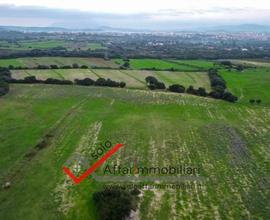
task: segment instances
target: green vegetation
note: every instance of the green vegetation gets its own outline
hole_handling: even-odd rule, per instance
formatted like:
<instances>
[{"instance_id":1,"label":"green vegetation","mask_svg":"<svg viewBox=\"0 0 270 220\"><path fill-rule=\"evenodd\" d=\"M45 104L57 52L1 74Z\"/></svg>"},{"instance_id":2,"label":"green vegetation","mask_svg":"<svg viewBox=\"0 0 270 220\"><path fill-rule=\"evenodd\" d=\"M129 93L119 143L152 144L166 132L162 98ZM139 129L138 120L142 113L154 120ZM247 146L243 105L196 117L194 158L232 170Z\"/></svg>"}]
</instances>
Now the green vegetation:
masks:
<instances>
[{"instance_id":1,"label":"green vegetation","mask_svg":"<svg viewBox=\"0 0 270 220\"><path fill-rule=\"evenodd\" d=\"M61 169L66 161L78 153L89 159L91 164L95 163L89 154L98 144L110 140L113 144L124 143L124 147L95 172L99 176L103 175L102 169L109 164L129 165L134 159L144 166L170 166L184 164L201 167L205 181L185 182L194 185L194 188L169 189L141 189L141 197L138 201L139 215L143 220L162 219L199 219L203 217L209 219L268 219L270 194L269 184L269 151L270 139L269 133L270 119L269 115L270 79L269 69L265 67L246 68L242 71L219 66L218 75L213 73L212 80L216 87L227 86L228 90L240 98L239 103L232 104L224 101L184 94L138 90L78 86L76 85L10 84L10 93L0 97L0 181L1 185L0 198L0 219L10 220L17 219L99 219L103 212L111 211L109 201L104 208L96 203L95 196L106 187L105 183L99 182L90 177L76 187ZM19 79L35 75L38 79L54 78L61 80L71 80L89 78L96 80L101 77L126 82L128 88L147 89L146 78L148 83L157 85L162 82L167 86L177 84L171 89L180 93L178 84L185 86L187 93L194 94L194 92L204 94L205 90L196 88L203 87L210 91L210 82L207 72L194 72L104 69L49 69L47 70L12 70L12 76ZM25 65L48 65L47 61L53 61L59 65L87 62L112 63L117 66L114 62L101 59L83 58L46 58L13 59L8 62L25 62ZM117 202L125 202L125 208L134 208L129 195L124 194ZM70 168L79 176L84 169L77 171L72 163ZM201 65L193 61L185 61L185 65ZM176 65L174 61L161 61L160 67L166 62ZM207 67L206 61L196 61ZM120 212L127 213L122 206ZM83 84L93 82L77 81Z\"/></svg>"},{"instance_id":2,"label":"green vegetation","mask_svg":"<svg viewBox=\"0 0 270 220\"><path fill-rule=\"evenodd\" d=\"M105 49L107 48L101 45L103 44L98 43L78 42L74 41L56 40L21 40L23 41L18 41L11 43L10 43L6 41L0 41L0 49L17 50L23 50L42 49L46 49L62 47L68 50L72 50L76 49L83 50L89 50L87 49L94 50L101 49Z\"/></svg>"},{"instance_id":3,"label":"green vegetation","mask_svg":"<svg viewBox=\"0 0 270 220\"><path fill-rule=\"evenodd\" d=\"M192 61L188 62L188 61L165 60L155 59L131 59L129 60L130 66L130 68L135 69L148 69L167 70L172 69L180 71L197 71L201 69L205 69L209 68L213 66L213 63L208 61ZM115 62L120 65L124 65L124 61L121 59L115 59Z\"/></svg>"},{"instance_id":4,"label":"green vegetation","mask_svg":"<svg viewBox=\"0 0 270 220\"><path fill-rule=\"evenodd\" d=\"M44 80L48 78L65 79L74 81L74 79L79 79L90 78L94 80L100 77L105 78L109 78L116 81L121 81L126 82L128 88L146 88L146 84L145 79L148 76L152 76L156 77L159 81L163 82L167 86L174 84L180 84L186 87L193 85L195 88L202 87L206 88L207 91L210 91L210 87L209 78L207 73L201 72L180 72L158 71L150 71L128 70L119 70L97 69L67 69L69 70L61 69L56 69L52 70L12 70L12 77L16 79L22 79L27 76L36 76L37 79Z\"/></svg>"},{"instance_id":5,"label":"green vegetation","mask_svg":"<svg viewBox=\"0 0 270 220\"><path fill-rule=\"evenodd\" d=\"M261 99L263 104L270 104L270 98L269 100L270 94L270 72L269 68L259 67L255 68L251 68L247 69L241 72L236 70L219 70L220 73L227 83L227 86L229 90L239 97L240 102L248 103L250 99Z\"/></svg>"},{"instance_id":6,"label":"green vegetation","mask_svg":"<svg viewBox=\"0 0 270 220\"><path fill-rule=\"evenodd\" d=\"M100 58L87 58L67 57L34 57L30 58L26 58L8 59L0 59L0 67L9 67L9 65L13 65L15 67L22 67L35 68L39 65L48 65L46 66L54 65L61 66L70 65L70 66L76 63L80 65L85 65L89 67L95 66L98 67L107 67L116 68L120 66L115 63L115 62L109 60L105 60Z\"/></svg>"},{"instance_id":7,"label":"green vegetation","mask_svg":"<svg viewBox=\"0 0 270 220\"><path fill-rule=\"evenodd\" d=\"M125 143L125 147L118 152L103 165L113 164L117 161L121 164L128 164L136 158L145 166L166 166L180 164L198 165L202 167L202 175L208 178L203 182L194 182L196 188L173 190L143 190L141 202L143 219L158 219L171 218L182 219L190 215L194 220L204 216L210 219L268 218L270 193L268 183L270 181L268 173L269 155L268 147L270 143L268 127L270 123L269 107L246 104L233 104L222 101L187 95L136 90L70 86L36 85L11 85L11 92L0 98L0 162L1 184L9 182L10 186L0 191L0 219L97 219L97 214L93 200L93 194L103 189L103 183L95 181L91 178L76 186L72 184L62 169L64 162L78 152L85 156L95 147L97 142L109 140L113 143ZM98 168L97 174L102 176L102 168ZM37 147L43 143L43 148Z\"/></svg>"}]
</instances>

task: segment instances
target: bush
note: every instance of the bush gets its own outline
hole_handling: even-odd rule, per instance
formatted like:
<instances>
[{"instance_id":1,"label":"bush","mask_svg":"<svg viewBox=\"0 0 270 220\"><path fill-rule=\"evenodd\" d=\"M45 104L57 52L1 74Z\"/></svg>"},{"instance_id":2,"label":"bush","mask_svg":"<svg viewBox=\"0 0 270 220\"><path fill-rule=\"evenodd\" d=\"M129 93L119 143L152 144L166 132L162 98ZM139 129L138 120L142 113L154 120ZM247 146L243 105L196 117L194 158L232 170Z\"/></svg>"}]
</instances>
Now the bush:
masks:
<instances>
[{"instance_id":1,"label":"bush","mask_svg":"<svg viewBox=\"0 0 270 220\"><path fill-rule=\"evenodd\" d=\"M27 76L29 77L25 77L23 81L25 83L39 83L43 81L37 80L35 76Z\"/></svg>"},{"instance_id":2,"label":"bush","mask_svg":"<svg viewBox=\"0 0 270 220\"><path fill-rule=\"evenodd\" d=\"M58 69L60 68L56 65L50 65L50 68L53 69Z\"/></svg>"},{"instance_id":3,"label":"bush","mask_svg":"<svg viewBox=\"0 0 270 220\"><path fill-rule=\"evenodd\" d=\"M193 86L189 86L187 90L185 91L189 94L196 94L196 91Z\"/></svg>"},{"instance_id":4,"label":"bush","mask_svg":"<svg viewBox=\"0 0 270 220\"><path fill-rule=\"evenodd\" d=\"M250 99L249 101L252 105L253 103L254 105L255 101L254 99Z\"/></svg>"},{"instance_id":5,"label":"bush","mask_svg":"<svg viewBox=\"0 0 270 220\"><path fill-rule=\"evenodd\" d=\"M87 65L83 65L79 68L84 69L88 69L88 66Z\"/></svg>"},{"instance_id":6,"label":"bush","mask_svg":"<svg viewBox=\"0 0 270 220\"><path fill-rule=\"evenodd\" d=\"M151 76L149 76L145 78L145 80L147 83L148 84L154 84L154 85L158 83L158 81L155 77Z\"/></svg>"},{"instance_id":7,"label":"bush","mask_svg":"<svg viewBox=\"0 0 270 220\"><path fill-rule=\"evenodd\" d=\"M126 85L126 83L124 82L120 82L120 88L124 88Z\"/></svg>"},{"instance_id":8,"label":"bush","mask_svg":"<svg viewBox=\"0 0 270 220\"><path fill-rule=\"evenodd\" d=\"M8 93L9 91L9 84L5 81L2 79L0 79L0 96L2 96Z\"/></svg>"},{"instance_id":9,"label":"bush","mask_svg":"<svg viewBox=\"0 0 270 220\"><path fill-rule=\"evenodd\" d=\"M121 220L125 219L129 216L132 209L136 209L137 197L137 195L135 195L130 192L125 190L116 189L112 189L110 190L106 190L99 192L94 193L93 198L95 204L99 215L101 220Z\"/></svg>"},{"instance_id":10,"label":"bush","mask_svg":"<svg viewBox=\"0 0 270 220\"><path fill-rule=\"evenodd\" d=\"M185 87L181 85L177 84L174 84L174 85L169 86L169 91L179 93L184 93L185 91Z\"/></svg>"},{"instance_id":11,"label":"bush","mask_svg":"<svg viewBox=\"0 0 270 220\"><path fill-rule=\"evenodd\" d=\"M207 92L206 92L205 88L200 87L197 91L197 95L205 97L207 96Z\"/></svg>"},{"instance_id":12,"label":"bush","mask_svg":"<svg viewBox=\"0 0 270 220\"><path fill-rule=\"evenodd\" d=\"M157 87L153 84L149 84L148 87L150 90L155 90L156 88Z\"/></svg>"},{"instance_id":13,"label":"bush","mask_svg":"<svg viewBox=\"0 0 270 220\"><path fill-rule=\"evenodd\" d=\"M50 67L46 65L39 65L38 64L37 69L50 69Z\"/></svg>"},{"instance_id":14,"label":"bush","mask_svg":"<svg viewBox=\"0 0 270 220\"><path fill-rule=\"evenodd\" d=\"M156 84L156 88L159 89L166 89L166 87L164 83L162 82L157 82Z\"/></svg>"},{"instance_id":15,"label":"bush","mask_svg":"<svg viewBox=\"0 0 270 220\"><path fill-rule=\"evenodd\" d=\"M75 69L79 68L79 65L77 63L73 63L75 64L72 64L72 68L76 68Z\"/></svg>"},{"instance_id":16,"label":"bush","mask_svg":"<svg viewBox=\"0 0 270 220\"><path fill-rule=\"evenodd\" d=\"M239 99L238 98L229 92L225 92L222 97L222 99L230 102L235 102Z\"/></svg>"},{"instance_id":17,"label":"bush","mask_svg":"<svg viewBox=\"0 0 270 220\"><path fill-rule=\"evenodd\" d=\"M95 81L89 78L86 78L81 80L77 79L74 80L76 84L81 85L88 86L96 84L95 83Z\"/></svg>"},{"instance_id":18,"label":"bush","mask_svg":"<svg viewBox=\"0 0 270 220\"><path fill-rule=\"evenodd\" d=\"M65 85L69 85L73 84L73 82L69 80L62 80L50 78L47 79L43 82L46 84L54 84Z\"/></svg>"}]
</instances>

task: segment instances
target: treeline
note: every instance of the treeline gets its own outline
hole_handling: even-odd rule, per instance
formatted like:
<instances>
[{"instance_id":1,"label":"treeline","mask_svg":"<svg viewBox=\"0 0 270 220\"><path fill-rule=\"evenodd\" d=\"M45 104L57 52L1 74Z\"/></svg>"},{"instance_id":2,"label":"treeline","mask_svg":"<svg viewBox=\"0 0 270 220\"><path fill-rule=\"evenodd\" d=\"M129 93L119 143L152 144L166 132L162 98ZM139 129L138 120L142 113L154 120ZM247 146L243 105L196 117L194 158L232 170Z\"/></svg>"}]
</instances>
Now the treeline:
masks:
<instances>
[{"instance_id":1,"label":"treeline","mask_svg":"<svg viewBox=\"0 0 270 220\"><path fill-rule=\"evenodd\" d=\"M16 66L10 65L7 68L11 70L31 69L38 69L42 70L51 69L86 69L90 68L89 66L85 65L80 65L76 63L75 63L71 65L63 65L59 66L54 64L52 65L38 65L35 67ZM117 68L109 67L105 67L91 66L91 69L119 69Z\"/></svg>"},{"instance_id":2,"label":"treeline","mask_svg":"<svg viewBox=\"0 0 270 220\"><path fill-rule=\"evenodd\" d=\"M89 78L81 79L75 79L74 82L73 82L69 80L64 80L49 78L45 80L40 80L35 78L37 77L33 76L29 76L22 79L18 79L10 78L6 81L9 83L25 83L34 84L39 83L48 84L67 85L71 85L76 84L74 85L93 86L112 87L116 87L123 88L127 85L126 84L125 82L117 82L110 79L98 78L96 81Z\"/></svg>"},{"instance_id":3,"label":"treeline","mask_svg":"<svg viewBox=\"0 0 270 220\"><path fill-rule=\"evenodd\" d=\"M9 85L7 81L7 79L11 77L11 75L10 71L6 68L0 68L0 96L2 96L8 93L9 91Z\"/></svg>"},{"instance_id":4,"label":"treeline","mask_svg":"<svg viewBox=\"0 0 270 220\"><path fill-rule=\"evenodd\" d=\"M10 50L10 51L5 50L4 52L0 51L0 58L2 59L9 58L13 58L32 57L89 57L104 58L104 50L99 50L101 51L95 50L96 51L88 50L74 50L70 51L65 49L66 48L59 47L58 48L38 49L29 50L17 51L19 50L15 51Z\"/></svg>"},{"instance_id":5,"label":"treeline","mask_svg":"<svg viewBox=\"0 0 270 220\"><path fill-rule=\"evenodd\" d=\"M192 86L190 86L186 89L183 85L177 84L170 85L167 89L168 91L176 93L186 93L198 96L215 98L216 99L222 99L226 101L233 102L237 102L238 98L230 93L230 92L226 91L226 83L224 79L213 70L211 68L209 71L209 75L211 83L211 86L213 90L209 93L207 93L206 89L202 87L200 87L196 89ZM156 78L152 76L149 76L145 78L148 88L152 90L158 89L165 90L166 88L165 84L161 82L159 82Z\"/></svg>"},{"instance_id":6,"label":"treeline","mask_svg":"<svg viewBox=\"0 0 270 220\"><path fill-rule=\"evenodd\" d=\"M213 91L209 93L209 96L216 99L222 99L226 101L233 102L235 102L239 99L227 90L227 88L225 80L218 74L218 70L213 68L212 68L208 70L208 73L211 85L212 90Z\"/></svg>"}]
</instances>

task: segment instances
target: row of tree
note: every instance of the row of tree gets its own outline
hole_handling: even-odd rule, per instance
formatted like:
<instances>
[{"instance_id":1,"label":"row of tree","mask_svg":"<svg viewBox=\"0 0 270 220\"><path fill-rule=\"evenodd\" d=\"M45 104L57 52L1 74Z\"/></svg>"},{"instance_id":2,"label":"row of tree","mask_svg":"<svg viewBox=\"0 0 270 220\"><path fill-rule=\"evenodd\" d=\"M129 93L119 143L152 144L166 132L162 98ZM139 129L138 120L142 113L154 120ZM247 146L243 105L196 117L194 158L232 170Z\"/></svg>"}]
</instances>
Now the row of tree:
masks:
<instances>
[{"instance_id":1,"label":"row of tree","mask_svg":"<svg viewBox=\"0 0 270 220\"><path fill-rule=\"evenodd\" d=\"M222 76L218 74L218 70L213 68L212 68L208 70L208 73L210 80L212 90L209 94L210 97L217 99L222 99L226 101L233 102L235 102L239 99L227 90L227 87L226 82L222 77Z\"/></svg>"},{"instance_id":2,"label":"row of tree","mask_svg":"<svg viewBox=\"0 0 270 220\"><path fill-rule=\"evenodd\" d=\"M0 96L2 96L8 93L9 91L9 85L6 80L11 76L11 75L10 71L6 68L0 68Z\"/></svg>"},{"instance_id":3,"label":"row of tree","mask_svg":"<svg viewBox=\"0 0 270 220\"><path fill-rule=\"evenodd\" d=\"M39 83L49 84L68 85L76 84L78 85L89 86L93 85L93 86L112 87L117 87L124 88L126 85L126 83L122 82L117 82L110 79L99 78L95 81L89 78L81 79L75 79L74 84L72 81L68 80L64 80L49 78L45 80L40 80L35 78L37 77L34 76L29 76L22 79L17 79L9 78L8 81L10 83L28 83L32 84Z\"/></svg>"},{"instance_id":4,"label":"row of tree","mask_svg":"<svg viewBox=\"0 0 270 220\"><path fill-rule=\"evenodd\" d=\"M80 65L76 63L75 63L71 65L65 65L59 66L55 64L51 65L38 65L35 67L31 67L31 68L23 66L16 66L10 65L9 64L8 69L13 70L30 69L86 69L90 68L89 66L85 65ZM91 66L92 69L114 69L116 68L108 67L103 67Z\"/></svg>"},{"instance_id":5,"label":"row of tree","mask_svg":"<svg viewBox=\"0 0 270 220\"><path fill-rule=\"evenodd\" d=\"M209 70L209 75L213 91L209 93L207 93L206 89L202 87L196 89L192 86L190 86L186 89L183 85L177 84L170 85L167 90L173 92L178 93L186 93L199 96L206 97L211 97L217 99L222 99L230 102L234 102L237 101L237 97L231 94L230 92L226 91L226 83L224 79L213 70L211 70L213 69ZM152 90L158 89L162 89L162 90L166 89L166 87L164 83L158 81L155 77L151 76L149 76L145 78L148 88Z\"/></svg>"}]
</instances>

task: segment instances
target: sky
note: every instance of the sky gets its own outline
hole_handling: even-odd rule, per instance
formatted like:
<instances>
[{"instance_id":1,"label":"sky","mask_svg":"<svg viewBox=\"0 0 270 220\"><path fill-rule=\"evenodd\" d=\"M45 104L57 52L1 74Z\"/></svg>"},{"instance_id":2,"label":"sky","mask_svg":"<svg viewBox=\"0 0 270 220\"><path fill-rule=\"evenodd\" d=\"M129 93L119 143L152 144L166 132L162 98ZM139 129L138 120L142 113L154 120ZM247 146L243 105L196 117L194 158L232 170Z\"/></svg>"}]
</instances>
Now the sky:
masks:
<instances>
[{"instance_id":1,"label":"sky","mask_svg":"<svg viewBox=\"0 0 270 220\"><path fill-rule=\"evenodd\" d=\"M37 26L54 26L74 28L96 28L102 26L107 26L119 28L128 28L145 29L149 28L156 29L173 29L201 26L243 24L249 23L260 24L266 24L270 22L270 0L186 0L75 0L0 0L0 25Z\"/></svg>"}]
</instances>

